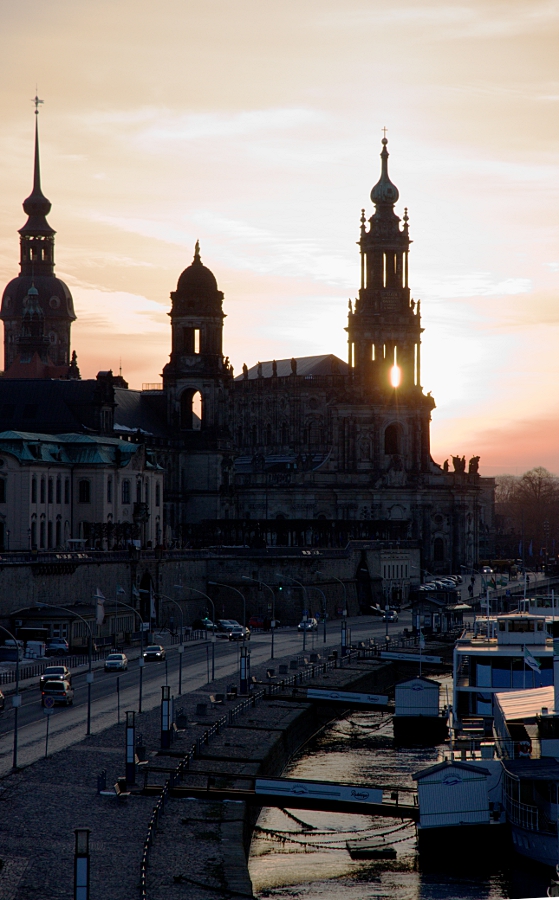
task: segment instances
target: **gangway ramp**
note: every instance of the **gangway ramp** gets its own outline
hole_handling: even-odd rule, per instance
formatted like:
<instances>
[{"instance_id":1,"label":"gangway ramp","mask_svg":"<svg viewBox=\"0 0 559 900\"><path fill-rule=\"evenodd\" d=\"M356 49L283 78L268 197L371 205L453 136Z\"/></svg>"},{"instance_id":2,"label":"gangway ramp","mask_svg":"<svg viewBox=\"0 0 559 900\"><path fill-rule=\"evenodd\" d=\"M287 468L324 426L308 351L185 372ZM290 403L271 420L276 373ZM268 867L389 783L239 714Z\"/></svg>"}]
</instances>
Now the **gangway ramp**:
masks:
<instances>
[{"instance_id":1,"label":"gangway ramp","mask_svg":"<svg viewBox=\"0 0 559 900\"><path fill-rule=\"evenodd\" d=\"M213 778L209 778L205 787L177 786L170 789L173 797L213 800L243 801L254 806L317 810L404 819L419 820L419 813L415 790L387 788L339 783L279 778L240 777L251 782L251 788L231 787L215 787Z\"/></svg>"}]
</instances>

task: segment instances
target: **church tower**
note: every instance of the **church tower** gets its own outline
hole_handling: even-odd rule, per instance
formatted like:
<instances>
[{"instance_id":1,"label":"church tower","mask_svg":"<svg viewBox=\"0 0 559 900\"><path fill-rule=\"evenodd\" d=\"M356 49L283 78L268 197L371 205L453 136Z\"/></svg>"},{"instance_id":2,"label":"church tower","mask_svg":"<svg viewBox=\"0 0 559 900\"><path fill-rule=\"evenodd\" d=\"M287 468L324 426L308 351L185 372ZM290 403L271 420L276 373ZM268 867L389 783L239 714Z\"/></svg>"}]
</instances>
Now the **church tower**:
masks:
<instances>
[{"instance_id":1,"label":"church tower","mask_svg":"<svg viewBox=\"0 0 559 900\"><path fill-rule=\"evenodd\" d=\"M34 173L33 190L22 206L29 219L20 230L20 275L11 281L4 290L0 312L0 317L4 324L4 367L6 372L17 359L22 357L24 349L37 351L43 363L47 357L53 367L70 367L70 336L71 324L76 318L71 294L66 284L54 275L54 232L46 218L51 209L51 203L44 195L41 188L38 123L38 105L41 101L35 98L36 107ZM61 369L56 373L56 377L71 377Z\"/></svg>"},{"instance_id":2,"label":"church tower","mask_svg":"<svg viewBox=\"0 0 559 900\"><path fill-rule=\"evenodd\" d=\"M203 435L205 441L216 435L221 423L220 406L220 388L224 380L230 379L229 365L222 355L223 309L223 293L218 288L215 276L201 261L199 243L196 242L193 262L180 275L176 291L171 293L172 307L170 314L172 330L172 348L170 360L163 370L163 383L168 399L168 415L170 424L185 438Z\"/></svg>"},{"instance_id":3,"label":"church tower","mask_svg":"<svg viewBox=\"0 0 559 900\"><path fill-rule=\"evenodd\" d=\"M408 257L410 245L407 208L404 213L402 228L393 207L399 198L398 188L389 179L387 141L385 136L382 141L380 179L370 193L376 210L367 223L363 209L361 219L361 231L359 243L361 256L361 284L354 310L350 309L348 320L348 364L364 380L381 389L398 387L400 395L414 388L420 389L420 307L411 299L408 278Z\"/></svg>"}]
</instances>

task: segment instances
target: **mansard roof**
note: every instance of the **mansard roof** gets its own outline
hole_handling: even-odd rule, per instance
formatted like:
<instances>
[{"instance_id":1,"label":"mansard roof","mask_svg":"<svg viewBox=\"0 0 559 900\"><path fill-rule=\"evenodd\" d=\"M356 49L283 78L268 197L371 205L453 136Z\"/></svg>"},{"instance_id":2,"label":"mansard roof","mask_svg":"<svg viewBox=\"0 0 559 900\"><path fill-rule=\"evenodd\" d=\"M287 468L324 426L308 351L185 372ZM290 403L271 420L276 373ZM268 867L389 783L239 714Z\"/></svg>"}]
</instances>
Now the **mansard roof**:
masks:
<instances>
[{"instance_id":1,"label":"mansard roof","mask_svg":"<svg viewBox=\"0 0 559 900\"><path fill-rule=\"evenodd\" d=\"M61 434L57 435L14 431L0 432L0 451L14 456L22 463L48 463L49 466L77 464L88 465L117 465L124 468L140 448L136 445L118 439L80 434Z\"/></svg>"}]
</instances>

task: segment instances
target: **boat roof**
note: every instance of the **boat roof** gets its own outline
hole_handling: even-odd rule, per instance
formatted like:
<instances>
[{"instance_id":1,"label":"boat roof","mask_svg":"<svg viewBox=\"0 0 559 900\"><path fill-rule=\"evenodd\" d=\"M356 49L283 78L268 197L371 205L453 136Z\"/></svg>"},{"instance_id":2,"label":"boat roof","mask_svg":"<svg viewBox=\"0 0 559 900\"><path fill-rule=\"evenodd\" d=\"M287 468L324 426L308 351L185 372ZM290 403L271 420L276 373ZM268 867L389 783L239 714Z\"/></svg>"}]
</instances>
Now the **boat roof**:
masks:
<instances>
[{"instance_id":1,"label":"boat roof","mask_svg":"<svg viewBox=\"0 0 559 900\"><path fill-rule=\"evenodd\" d=\"M536 716L540 714L543 707L547 707L550 714L554 714L554 685L537 688L496 693L495 700L498 704L506 721L514 721L519 720L526 721L530 720L535 721Z\"/></svg>"},{"instance_id":2,"label":"boat roof","mask_svg":"<svg viewBox=\"0 0 559 900\"><path fill-rule=\"evenodd\" d=\"M419 772L413 774L412 778L417 781L425 777L447 769L459 769L474 772L478 774L491 775L490 771L484 767L456 761L447 761L449 760L433 765Z\"/></svg>"},{"instance_id":3,"label":"boat roof","mask_svg":"<svg viewBox=\"0 0 559 900\"><path fill-rule=\"evenodd\" d=\"M513 760L503 760L503 764L506 772L513 777L517 779L527 779L541 781L552 781L559 782L559 760L552 757L542 757L537 759L525 758L521 758Z\"/></svg>"}]
</instances>

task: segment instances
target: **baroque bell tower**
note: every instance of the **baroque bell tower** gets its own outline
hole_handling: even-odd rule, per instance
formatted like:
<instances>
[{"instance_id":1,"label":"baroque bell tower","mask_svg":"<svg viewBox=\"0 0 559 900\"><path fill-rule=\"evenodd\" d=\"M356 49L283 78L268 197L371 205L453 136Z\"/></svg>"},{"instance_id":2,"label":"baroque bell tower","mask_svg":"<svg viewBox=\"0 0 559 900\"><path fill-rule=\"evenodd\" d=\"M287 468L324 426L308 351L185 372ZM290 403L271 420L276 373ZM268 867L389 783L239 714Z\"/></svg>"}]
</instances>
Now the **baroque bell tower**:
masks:
<instances>
[{"instance_id":1,"label":"baroque bell tower","mask_svg":"<svg viewBox=\"0 0 559 900\"><path fill-rule=\"evenodd\" d=\"M408 278L408 256L410 247L407 208L404 213L402 228L393 207L399 199L399 191L389 178L387 140L384 136L382 143L380 179L370 193L376 210L368 222L362 209L360 238L361 270L361 285L354 309L350 309L348 319L348 361L350 369L377 388L398 387L400 394L414 388L421 390L420 383L420 304L411 299Z\"/></svg>"}]
</instances>

